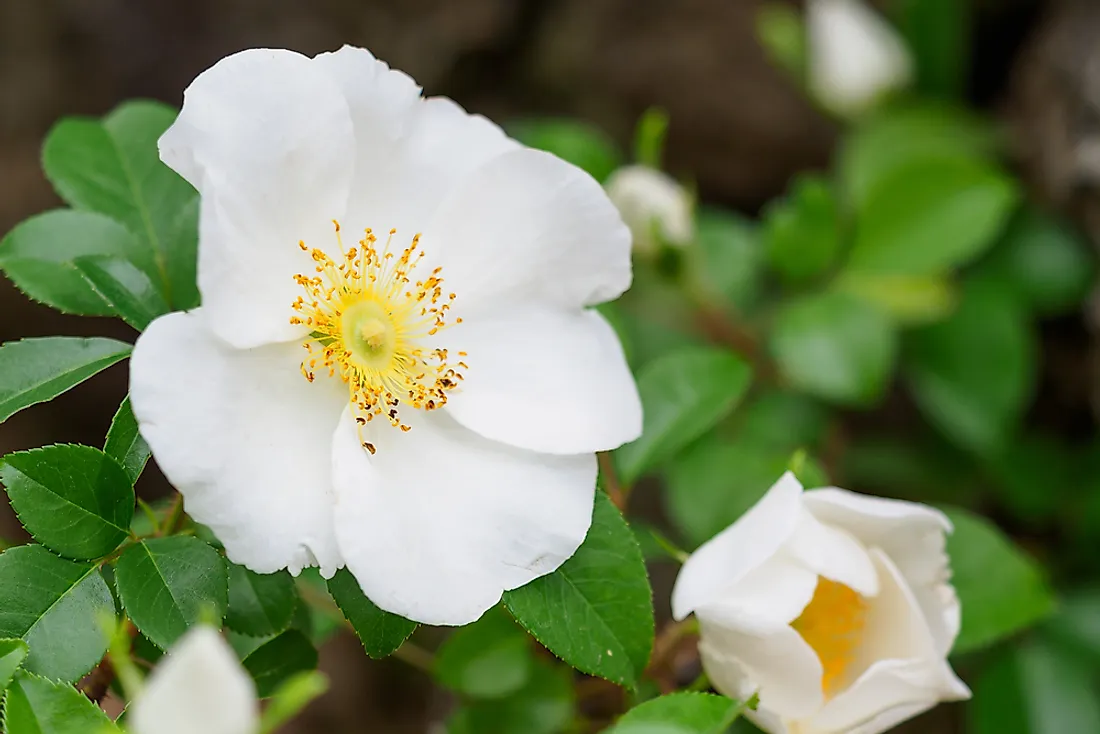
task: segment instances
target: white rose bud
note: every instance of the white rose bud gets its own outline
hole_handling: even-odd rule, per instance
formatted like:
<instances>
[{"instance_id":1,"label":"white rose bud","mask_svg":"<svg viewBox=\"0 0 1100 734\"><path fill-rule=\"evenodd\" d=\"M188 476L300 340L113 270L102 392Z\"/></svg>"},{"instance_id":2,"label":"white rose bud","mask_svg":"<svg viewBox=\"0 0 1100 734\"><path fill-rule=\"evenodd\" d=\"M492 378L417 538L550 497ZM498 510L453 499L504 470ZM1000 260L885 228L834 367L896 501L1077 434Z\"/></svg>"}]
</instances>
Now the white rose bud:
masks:
<instances>
[{"instance_id":1,"label":"white rose bud","mask_svg":"<svg viewBox=\"0 0 1100 734\"><path fill-rule=\"evenodd\" d=\"M146 687L130 706L128 725L133 734L254 734L259 728L259 709L255 685L225 640L212 628L200 626L194 628L176 643L148 680Z\"/></svg>"},{"instance_id":2,"label":"white rose bud","mask_svg":"<svg viewBox=\"0 0 1100 734\"><path fill-rule=\"evenodd\" d=\"M694 237L692 198L685 188L668 175L658 170L640 165L631 165L619 169L613 173L606 183L607 194L632 232L635 251L653 253L662 241L670 245L682 247L688 245Z\"/></svg>"},{"instance_id":3,"label":"white rose bud","mask_svg":"<svg viewBox=\"0 0 1100 734\"><path fill-rule=\"evenodd\" d=\"M905 86L911 79L913 62L904 42L890 25L860 0L809 0L807 15L810 91L822 105L834 113L846 116L860 114L884 93Z\"/></svg>"},{"instance_id":4,"label":"white rose bud","mask_svg":"<svg viewBox=\"0 0 1100 734\"><path fill-rule=\"evenodd\" d=\"M946 659L960 627L960 607L951 580L944 536L952 527L941 512L919 504L864 496L832 487L805 492L794 475L787 473L741 518L695 552L682 567L672 595L673 615L679 620L694 612L702 630L699 646L705 670L717 691L744 700L757 693L760 706L747 715L769 734L879 734L943 701L969 698L969 689L955 675Z\"/></svg>"}]
</instances>

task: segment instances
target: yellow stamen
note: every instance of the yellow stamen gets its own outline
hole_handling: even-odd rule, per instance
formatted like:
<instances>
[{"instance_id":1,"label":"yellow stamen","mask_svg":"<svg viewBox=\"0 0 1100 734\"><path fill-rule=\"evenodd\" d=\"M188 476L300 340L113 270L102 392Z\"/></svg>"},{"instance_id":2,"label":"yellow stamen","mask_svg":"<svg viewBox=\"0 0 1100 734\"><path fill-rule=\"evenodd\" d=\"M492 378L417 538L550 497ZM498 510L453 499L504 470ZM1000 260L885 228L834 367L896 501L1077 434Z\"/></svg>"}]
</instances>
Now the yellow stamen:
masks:
<instances>
[{"instance_id":1,"label":"yellow stamen","mask_svg":"<svg viewBox=\"0 0 1100 734\"><path fill-rule=\"evenodd\" d=\"M337 262L320 249L299 245L314 261L314 275L297 274L294 279L306 292L294 301L291 323L308 327L311 333L304 345L307 353L300 370L311 383L319 370L348 384L349 395L359 429L376 416L384 416L395 427L408 431L397 412L401 404L430 411L446 404L449 393L465 378L458 370L467 368L465 362L450 363L447 349L426 347L422 342L452 325L461 323L461 318L447 319L457 294L444 294L440 267L418 281L413 274L424 256L417 234L399 256L389 250L395 230L391 230L384 246L379 250L376 237L369 228L358 244L345 251L340 238L340 224L334 221L341 256ZM376 447L359 436L365 449L374 454Z\"/></svg>"},{"instance_id":2,"label":"yellow stamen","mask_svg":"<svg viewBox=\"0 0 1100 734\"><path fill-rule=\"evenodd\" d=\"M848 586L820 577L811 601L792 625L819 657L824 669L822 685L826 697L833 696L848 683L846 675L854 659L854 654L860 643L866 620L867 604L863 597Z\"/></svg>"}]
</instances>

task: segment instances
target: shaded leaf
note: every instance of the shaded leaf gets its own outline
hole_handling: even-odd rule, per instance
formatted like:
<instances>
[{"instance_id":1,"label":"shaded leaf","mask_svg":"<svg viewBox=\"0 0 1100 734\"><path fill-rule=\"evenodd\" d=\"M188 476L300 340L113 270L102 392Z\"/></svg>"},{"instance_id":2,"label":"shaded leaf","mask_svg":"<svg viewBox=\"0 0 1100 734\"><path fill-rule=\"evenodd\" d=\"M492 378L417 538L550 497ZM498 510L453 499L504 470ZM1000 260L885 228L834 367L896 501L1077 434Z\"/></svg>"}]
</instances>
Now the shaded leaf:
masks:
<instances>
[{"instance_id":1,"label":"shaded leaf","mask_svg":"<svg viewBox=\"0 0 1100 734\"><path fill-rule=\"evenodd\" d=\"M296 675L316 668L318 660L318 653L309 640L298 630L289 630L265 642L249 653L242 661L244 667L256 682L258 695L262 698L270 696L283 684Z\"/></svg>"},{"instance_id":2,"label":"shaded leaf","mask_svg":"<svg viewBox=\"0 0 1100 734\"><path fill-rule=\"evenodd\" d=\"M370 658L380 658L390 655L410 636L417 626L416 623L380 609L364 595L353 575L346 569L341 569L328 582L328 590L348 621L350 622Z\"/></svg>"}]
</instances>

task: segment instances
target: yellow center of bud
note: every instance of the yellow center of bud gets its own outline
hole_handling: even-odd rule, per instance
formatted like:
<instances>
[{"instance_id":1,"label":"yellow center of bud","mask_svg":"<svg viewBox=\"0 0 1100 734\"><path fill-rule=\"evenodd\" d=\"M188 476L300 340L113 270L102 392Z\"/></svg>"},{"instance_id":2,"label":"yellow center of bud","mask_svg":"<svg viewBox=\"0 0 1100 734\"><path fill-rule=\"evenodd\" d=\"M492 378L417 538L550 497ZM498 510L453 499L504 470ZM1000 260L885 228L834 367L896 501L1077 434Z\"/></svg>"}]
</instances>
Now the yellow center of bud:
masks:
<instances>
[{"instance_id":1,"label":"yellow center of bud","mask_svg":"<svg viewBox=\"0 0 1100 734\"><path fill-rule=\"evenodd\" d=\"M847 673L854 660L856 651L860 643L866 620L867 604L863 597L846 585L820 577L811 601L792 625L819 657L824 669L822 687L827 698L833 696L850 683Z\"/></svg>"},{"instance_id":2,"label":"yellow center of bud","mask_svg":"<svg viewBox=\"0 0 1100 734\"><path fill-rule=\"evenodd\" d=\"M294 279L306 292L294 301L291 323L308 327L311 333L304 346L308 354L300 366L306 379L313 382L318 372L327 371L330 377L338 377L348 386L349 396L359 427L382 415L394 426L409 431L398 415L399 406L404 405L429 411L443 406L463 377L459 370L468 368L462 361L452 363L447 349L426 346L425 341L462 319L447 319L456 294L444 294L441 269L437 267L420 280L414 272L424 256L417 234L400 254L389 251L395 230L391 230L384 246L379 250L376 236L368 228L358 245L344 251L338 222L334 224L341 255L336 261L321 250L300 243L302 250L309 253L315 265L313 275L297 274ZM374 453L373 445L364 441L363 446Z\"/></svg>"}]
</instances>

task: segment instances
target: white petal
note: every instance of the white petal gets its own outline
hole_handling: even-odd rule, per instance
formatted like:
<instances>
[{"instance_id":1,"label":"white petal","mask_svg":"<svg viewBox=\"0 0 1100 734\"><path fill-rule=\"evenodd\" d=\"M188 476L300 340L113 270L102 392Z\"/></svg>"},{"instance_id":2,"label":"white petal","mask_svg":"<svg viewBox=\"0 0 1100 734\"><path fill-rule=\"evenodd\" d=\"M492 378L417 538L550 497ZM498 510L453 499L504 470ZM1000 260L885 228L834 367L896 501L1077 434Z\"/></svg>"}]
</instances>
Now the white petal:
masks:
<instances>
[{"instance_id":1,"label":"white petal","mask_svg":"<svg viewBox=\"0 0 1100 734\"><path fill-rule=\"evenodd\" d=\"M695 551L681 569L675 583L672 595L672 608L674 619L681 620L701 606L723 598L733 586L776 553L794 532L801 504L802 486L791 472L786 472L768 492L768 493L734 523Z\"/></svg>"},{"instance_id":2,"label":"white petal","mask_svg":"<svg viewBox=\"0 0 1100 734\"><path fill-rule=\"evenodd\" d=\"M365 140L357 131L359 168L350 196L347 219L358 231L368 226L381 233L396 228L399 242L406 244L412 235L423 230L446 195L459 186L481 165L502 154L520 147L517 142L507 137L498 126L480 115L471 115L455 102L443 97L420 99L410 110L399 139L393 142L386 136Z\"/></svg>"},{"instance_id":3,"label":"white petal","mask_svg":"<svg viewBox=\"0 0 1100 734\"><path fill-rule=\"evenodd\" d=\"M361 446L353 418L346 412L336 432L333 457L336 492L336 532L344 558L367 596L380 608L429 625L462 625L473 621L501 599L502 592L525 584L558 568L582 543L591 521L596 473L595 455L553 456L524 451L490 441L460 426L440 411L401 417L412 427L406 434L379 420L366 424L362 437L377 449L372 456Z\"/></svg>"},{"instance_id":4,"label":"white petal","mask_svg":"<svg viewBox=\"0 0 1100 734\"><path fill-rule=\"evenodd\" d=\"M181 115L160 140L161 158L188 179L202 194L198 280L204 307L211 311L213 328L227 342L242 347L295 338L301 330L289 324L291 302L302 290L292 280L294 273L306 272L311 263L298 248L299 240L328 249L335 245L331 221L342 216L353 171L350 155L354 144L349 108L337 84L308 58L289 51L260 49L245 51L223 59L201 75L187 88Z\"/></svg>"},{"instance_id":5,"label":"white petal","mask_svg":"<svg viewBox=\"0 0 1100 734\"><path fill-rule=\"evenodd\" d=\"M824 731L848 732L892 708L966 697L968 692L955 676L943 657L938 652L922 613L901 574L880 549L872 549L871 555L880 576L880 594L870 601L862 640L852 663L853 675L858 676L852 684L827 703L820 713L813 718L811 727Z\"/></svg>"},{"instance_id":6,"label":"white petal","mask_svg":"<svg viewBox=\"0 0 1100 734\"><path fill-rule=\"evenodd\" d=\"M945 534L951 530L951 523L945 515L936 509L920 504L863 495L838 488L810 490L804 496L804 505L822 522L848 530L867 547L881 547L897 566L915 595L928 623L940 655L947 655L960 628L960 609L958 600L950 581L949 560L945 551Z\"/></svg>"},{"instance_id":7,"label":"white petal","mask_svg":"<svg viewBox=\"0 0 1100 734\"><path fill-rule=\"evenodd\" d=\"M789 626L763 635L744 634L701 620L701 637L699 648L705 670L715 689L732 697L745 698L755 690L759 696L759 708L785 719L795 719L811 715L820 708L824 697L822 686L823 669L819 658L801 636Z\"/></svg>"},{"instance_id":8,"label":"white petal","mask_svg":"<svg viewBox=\"0 0 1100 734\"><path fill-rule=\"evenodd\" d=\"M631 230L636 251L653 252L658 244L657 237L671 245L683 247L689 245L694 236L694 227L691 194L675 180L663 172L643 165L629 165L616 170L607 181L605 185L608 195L618 209Z\"/></svg>"},{"instance_id":9,"label":"white petal","mask_svg":"<svg viewBox=\"0 0 1100 734\"><path fill-rule=\"evenodd\" d=\"M630 233L599 184L584 171L547 153L530 149L519 149L499 156L479 168L446 198L424 231L424 249L443 265L444 289L456 292L455 310L463 318L533 300L552 305L575 308L611 300L627 289L631 280Z\"/></svg>"},{"instance_id":10,"label":"white petal","mask_svg":"<svg viewBox=\"0 0 1100 734\"><path fill-rule=\"evenodd\" d=\"M446 334L446 341L469 353L462 388L450 395L446 410L462 424L488 438L522 448L554 454L576 454L613 449L641 435L642 409L637 389L616 334L600 314L589 310L569 311L532 305L467 321Z\"/></svg>"},{"instance_id":11,"label":"white petal","mask_svg":"<svg viewBox=\"0 0 1100 734\"><path fill-rule=\"evenodd\" d=\"M207 331L203 308L189 313L173 313L155 320L138 340L131 359L131 399L141 432L166 477L185 497L185 509L198 522L209 525L226 549L229 559L264 574L288 567L295 574L304 567L318 565L330 576L341 564L332 527L331 435L347 398L343 385L322 378L310 385L298 370L303 351L299 345L272 345L249 350L235 350Z\"/></svg>"},{"instance_id":12,"label":"white petal","mask_svg":"<svg viewBox=\"0 0 1100 734\"><path fill-rule=\"evenodd\" d=\"M209 627L201 626L191 630L173 647L149 677L145 688L129 708L127 724L135 734L255 734L260 723L255 685L238 661L232 650L219 634Z\"/></svg>"},{"instance_id":13,"label":"white petal","mask_svg":"<svg viewBox=\"0 0 1100 734\"><path fill-rule=\"evenodd\" d=\"M720 598L696 609L698 618L712 624L747 633L759 635L781 630L799 617L813 597L818 581L818 575L800 564L778 554L747 574Z\"/></svg>"},{"instance_id":14,"label":"white petal","mask_svg":"<svg viewBox=\"0 0 1100 734\"><path fill-rule=\"evenodd\" d=\"M864 596L870 597L878 594L878 581L876 572L865 548L848 532L825 524L817 520L804 506L800 511L795 530L783 551L823 577L845 585Z\"/></svg>"}]
</instances>

